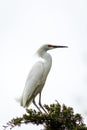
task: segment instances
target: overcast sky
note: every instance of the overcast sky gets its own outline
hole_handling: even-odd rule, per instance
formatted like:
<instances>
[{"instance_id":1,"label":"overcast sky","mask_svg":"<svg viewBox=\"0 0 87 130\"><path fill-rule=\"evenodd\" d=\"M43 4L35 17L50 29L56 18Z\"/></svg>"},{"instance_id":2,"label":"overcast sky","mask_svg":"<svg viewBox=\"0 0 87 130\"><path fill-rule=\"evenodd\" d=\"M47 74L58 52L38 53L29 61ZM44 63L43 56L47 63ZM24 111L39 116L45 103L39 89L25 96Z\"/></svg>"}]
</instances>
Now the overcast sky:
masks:
<instances>
[{"instance_id":1,"label":"overcast sky","mask_svg":"<svg viewBox=\"0 0 87 130\"><path fill-rule=\"evenodd\" d=\"M82 114L85 119L85 123L87 124L87 0L4 0L0 2L0 80L0 101L1 105L0 110L0 127L14 117L21 116L25 111L15 100L16 97L20 96L24 87L25 83L30 67L30 65L33 60L33 55L39 47L43 44L47 43L59 45L66 45L70 47L66 49L56 49L48 52L52 55L53 62L51 70L44 88L42 92L42 103L50 104L51 103L55 103L55 100L58 100L59 103L63 104L63 103L74 108L74 111ZM30 130L28 129L35 130L40 130L41 126L37 127L32 125L24 125L19 128L19 130L25 130L23 129ZM36 108L32 105L30 105L30 108ZM14 130L18 130L18 128L14 128ZM36 100L38 103L38 98Z\"/></svg>"}]
</instances>

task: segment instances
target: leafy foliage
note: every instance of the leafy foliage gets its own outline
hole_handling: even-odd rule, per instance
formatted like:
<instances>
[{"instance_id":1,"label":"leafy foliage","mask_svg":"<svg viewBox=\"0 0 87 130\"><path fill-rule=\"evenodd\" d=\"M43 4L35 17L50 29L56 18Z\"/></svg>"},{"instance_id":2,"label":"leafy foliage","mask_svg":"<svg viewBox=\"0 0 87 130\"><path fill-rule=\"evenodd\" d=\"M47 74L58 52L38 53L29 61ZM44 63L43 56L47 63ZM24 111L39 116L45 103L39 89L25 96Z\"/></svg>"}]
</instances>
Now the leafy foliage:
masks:
<instances>
[{"instance_id":1,"label":"leafy foliage","mask_svg":"<svg viewBox=\"0 0 87 130\"><path fill-rule=\"evenodd\" d=\"M44 113L38 112L35 110L30 109L26 109L26 114L25 114L21 117L13 118L12 120L8 122L6 126L2 126L4 127L4 130L8 127L10 127L10 129L11 129L16 126L20 126L22 124L26 124L30 123L38 125L41 124L44 126L44 130L87 130L87 128L83 122L82 118L80 114L74 114L73 109L73 108L65 106L66 105L61 106L58 102L55 104L51 104L50 106L46 105L44 105L45 109L46 109L47 113Z\"/></svg>"}]
</instances>

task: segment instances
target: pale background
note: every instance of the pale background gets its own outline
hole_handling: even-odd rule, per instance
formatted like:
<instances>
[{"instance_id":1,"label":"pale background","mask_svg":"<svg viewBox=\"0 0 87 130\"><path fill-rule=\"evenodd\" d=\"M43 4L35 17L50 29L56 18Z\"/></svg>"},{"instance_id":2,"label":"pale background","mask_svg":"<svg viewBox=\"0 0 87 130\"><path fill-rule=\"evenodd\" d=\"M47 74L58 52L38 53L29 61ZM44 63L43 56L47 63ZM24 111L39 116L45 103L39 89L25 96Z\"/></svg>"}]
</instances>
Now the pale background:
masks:
<instances>
[{"instance_id":1,"label":"pale background","mask_svg":"<svg viewBox=\"0 0 87 130\"><path fill-rule=\"evenodd\" d=\"M51 103L55 103L55 100L58 100L59 103L63 104L63 103L74 108L74 111L82 114L85 120L86 125L87 123L87 0L4 0L0 2L0 127L2 130L2 126L7 122L14 117L21 116L25 111L15 100L15 98L21 95L30 67L32 61L32 57L40 45L47 43L59 45L67 45L70 47L67 49L59 49L53 50L49 52L52 56L53 60L53 63L51 71L49 75L45 86L42 93L42 103L50 104ZM23 129L30 130L39 130L44 127L40 126L39 127L28 124L29 125L23 125L19 127L14 128L14 130L25 130ZM29 108L35 108L32 104ZM38 98L36 101L38 102Z\"/></svg>"}]
</instances>

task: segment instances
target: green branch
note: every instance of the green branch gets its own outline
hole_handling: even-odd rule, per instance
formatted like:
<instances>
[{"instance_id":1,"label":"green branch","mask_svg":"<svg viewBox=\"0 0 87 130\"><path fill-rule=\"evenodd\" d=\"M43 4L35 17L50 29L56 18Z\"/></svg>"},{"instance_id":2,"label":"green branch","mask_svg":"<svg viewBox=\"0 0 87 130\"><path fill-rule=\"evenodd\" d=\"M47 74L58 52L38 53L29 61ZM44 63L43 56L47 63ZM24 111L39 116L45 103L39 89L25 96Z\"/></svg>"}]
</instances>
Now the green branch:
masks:
<instances>
[{"instance_id":1,"label":"green branch","mask_svg":"<svg viewBox=\"0 0 87 130\"><path fill-rule=\"evenodd\" d=\"M2 126L4 127L4 130L6 130L7 127L11 127L9 128L11 129L17 126L21 126L22 124L26 124L30 123L38 125L42 124L43 125L45 130L66 130L64 129L71 130L87 130L87 128L83 122L82 118L80 114L74 114L73 109L73 108L65 106L66 105L61 106L58 102L55 104L51 104L49 107L48 105L44 105L45 110L46 108L47 113L44 113L38 112L35 110L30 109L26 109L26 113L21 117L14 118L10 121L8 122L6 126Z\"/></svg>"}]
</instances>

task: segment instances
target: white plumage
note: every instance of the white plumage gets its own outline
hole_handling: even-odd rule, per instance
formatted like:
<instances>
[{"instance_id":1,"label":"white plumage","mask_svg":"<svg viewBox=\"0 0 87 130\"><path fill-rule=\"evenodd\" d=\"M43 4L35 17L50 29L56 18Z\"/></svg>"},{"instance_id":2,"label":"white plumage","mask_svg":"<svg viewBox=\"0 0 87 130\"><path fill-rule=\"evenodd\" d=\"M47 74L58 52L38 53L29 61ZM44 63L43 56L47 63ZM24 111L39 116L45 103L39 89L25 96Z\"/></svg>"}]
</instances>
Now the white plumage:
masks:
<instances>
[{"instance_id":1,"label":"white plumage","mask_svg":"<svg viewBox=\"0 0 87 130\"><path fill-rule=\"evenodd\" d=\"M47 45L44 45L38 49L37 53L36 53L38 57L39 60L35 63L30 72L26 81L25 88L24 88L22 96L20 102L21 106L25 107L27 108L33 100L34 105L38 108L39 111L41 111L39 107L36 105L35 98L37 95L38 93L39 95L39 104L42 109L46 112L46 111L43 107L41 103L41 92L45 83L46 79L51 67L52 63L52 59L50 55L50 54L47 53L47 50L50 50L56 48L65 48L68 46L58 46L46 44Z\"/></svg>"}]
</instances>

